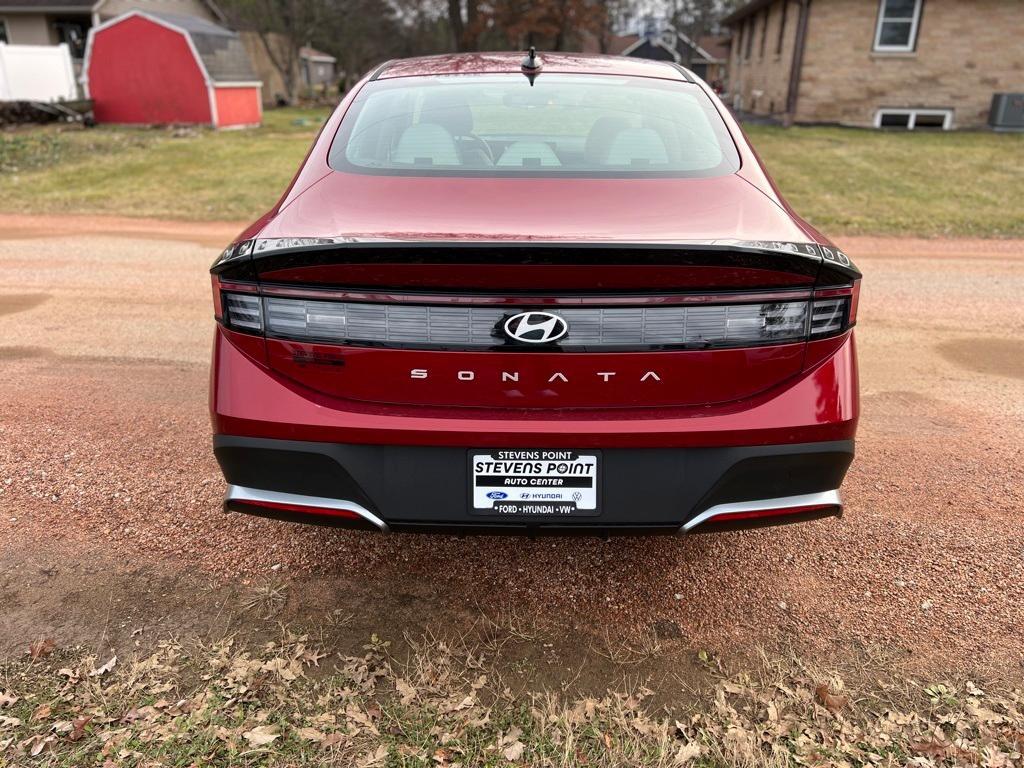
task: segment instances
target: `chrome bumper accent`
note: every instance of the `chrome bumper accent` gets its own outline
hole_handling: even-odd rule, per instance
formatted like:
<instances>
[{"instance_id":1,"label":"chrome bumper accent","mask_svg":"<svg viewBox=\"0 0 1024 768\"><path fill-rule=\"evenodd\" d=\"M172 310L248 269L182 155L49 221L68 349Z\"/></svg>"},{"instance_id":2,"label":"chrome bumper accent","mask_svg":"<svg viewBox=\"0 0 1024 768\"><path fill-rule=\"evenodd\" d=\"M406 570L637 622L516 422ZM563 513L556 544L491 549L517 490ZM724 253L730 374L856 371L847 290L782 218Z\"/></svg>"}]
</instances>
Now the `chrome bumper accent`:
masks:
<instances>
[{"instance_id":1,"label":"chrome bumper accent","mask_svg":"<svg viewBox=\"0 0 1024 768\"><path fill-rule=\"evenodd\" d=\"M820 505L833 505L841 507L842 503L839 489L825 492L762 500L726 503L714 506L696 516L682 526L681 532L687 532L716 516L758 511L763 511L787 508Z\"/></svg>"},{"instance_id":2,"label":"chrome bumper accent","mask_svg":"<svg viewBox=\"0 0 1024 768\"><path fill-rule=\"evenodd\" d=\"M229 485L225 497L225 502L234 501L261 501L344 511L353 512L372 524L382 532L389 532L387 524L381 519L357 503L345 500L269 491L249 488L235 485Z\"/></svg>"}]
</instances>

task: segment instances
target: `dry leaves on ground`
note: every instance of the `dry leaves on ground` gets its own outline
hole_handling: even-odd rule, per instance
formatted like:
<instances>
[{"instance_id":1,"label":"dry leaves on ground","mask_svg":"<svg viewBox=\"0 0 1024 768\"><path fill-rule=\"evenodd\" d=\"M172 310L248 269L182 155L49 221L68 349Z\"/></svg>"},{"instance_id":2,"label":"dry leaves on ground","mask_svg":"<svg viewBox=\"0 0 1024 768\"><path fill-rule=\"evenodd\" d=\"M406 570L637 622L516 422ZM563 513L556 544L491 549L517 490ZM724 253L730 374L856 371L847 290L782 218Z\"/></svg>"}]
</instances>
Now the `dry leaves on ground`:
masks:
<instances>
[{"instance_id":1,"label":"dry leaves on ground","mask_svg":"<svg viewBox=\"0 0 1024 768\"><path fill-rule=\"evenodd\" d=\"M695 699L655 709L652 691L640 683L576 700L554 692L513 693L497 665L464 640L408 639L409 657L400 663L381 639L371 638L361 655L329 658L306 635L285 631L277 641L249 647L230 639L197 650L166 642L148 656L96 665L96 658L83 656L61 667L41 659L13 663L0 678L9 686L0 690L0 760L18 764L45 754L50 766L106 765L221 764L242 758L247 765L311 764L372 767L395 764L455 768L519 765L533 768L729 766L771 767L797 765L834 768L969 765L1003 768L1024 765L1024 692L999 681L882 684L854 692L837 676L813 675L797 664L730 676L709 672L707 692Z\"/></svg>"},{"instance_id":2,"label":"dry leaves on ground","mask_svg":"<svg viewBox=\"0 0 1024 768\"><path fill-rule=\"evenodd\" d=\"M56 647L55 641L51 638L47 638L32 642L29 646L28 653L32 660L37 660L42 659L50 655Z\"/></svg>"}]
</instances>

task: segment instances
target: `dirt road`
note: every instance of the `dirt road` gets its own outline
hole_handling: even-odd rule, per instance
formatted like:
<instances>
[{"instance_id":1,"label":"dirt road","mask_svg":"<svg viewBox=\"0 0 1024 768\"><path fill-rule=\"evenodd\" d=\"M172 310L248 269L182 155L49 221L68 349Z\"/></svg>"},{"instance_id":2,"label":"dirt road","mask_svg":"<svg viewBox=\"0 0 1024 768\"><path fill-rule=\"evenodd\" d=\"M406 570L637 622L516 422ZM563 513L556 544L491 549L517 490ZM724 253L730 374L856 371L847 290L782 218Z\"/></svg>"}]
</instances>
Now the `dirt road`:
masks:
<instances>
[{"instance_id":1,"label":"dirt road","mask_svg":"<svg viewBox=\"0 0 1024 768\"><path fill-rule=\"evenodd\" d=\"M845 519L753 532L673 539L569 540L385 536L300 527L220 513L222 482L211 454L205 392L212 325L207 266L237 226L151 224L156 237L130 222L89 222L86 236L71 236L80 221L0 218L0 654L23 648L26 638L50 635L65 643L125 640L136 625L156 631L211 627L237 620L228 607L244 585L278 579L290 587L283 617L300 619L342 612L355 617L353 631L396 632L406 626L457 625L484 611L505 611L569 637L650 631L683 645L727 652L761 646L793 646L806 653L848 653L872 648L935 667L1024 661L1020 638L1024 611L1024 242L843 240L865 274L858 335L863 403L857 458L844 489L848 505Z\"/></svg>"}]
</instances>

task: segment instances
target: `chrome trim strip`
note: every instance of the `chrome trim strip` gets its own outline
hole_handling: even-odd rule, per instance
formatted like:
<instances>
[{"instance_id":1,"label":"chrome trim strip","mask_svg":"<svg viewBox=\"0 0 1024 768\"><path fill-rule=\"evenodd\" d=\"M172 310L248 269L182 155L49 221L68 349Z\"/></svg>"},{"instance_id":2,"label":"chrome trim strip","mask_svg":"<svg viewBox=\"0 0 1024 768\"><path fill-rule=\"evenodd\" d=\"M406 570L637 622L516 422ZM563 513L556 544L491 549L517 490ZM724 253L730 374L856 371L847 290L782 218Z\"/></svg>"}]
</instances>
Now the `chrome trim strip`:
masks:
<instances>
[{"instance_id":1,"label":"chrome trim strip","mask_svg":"<svg viewBox=\"0 0 1024 768\"><path fill-rule=\"evenodd\" d=\"M255 258L271 253L304 250L315 250L345 246L401 245L414 246L471 248L492 246L515 247L617 247L631 249L649 247L688 247L710 249L738 249L792 254L820 262L823 258L822 246L811 242L755 241L724 239L633 240L628 243L580 240L536 239L511 239L489 238L454 240L351 235L332 237L300 237L256 238L251 252ZM838 260L838 251L829 248L833 260Z\"/></svg>"},{"instance_id":2,"label":"chrome trim strip","mask_svg":"<svg viewBox=\"0 0 1024 768\"><path fill-rule=\"evenodd\" d=\"M382 532L388 532L389 528L384 521L362 506L354 502L344 500L254 489L235 485L229 485L225 497L225 502L232 501L262 501L339 510L353 512L372 524Z\"/></svg>"},{"instance_id":3,"label":"chrome trim strip","mask_svg":"<svg viewBox=\"0 0 1024 768\"><path fill-rule=\"evenodd\" d=\"M701 513L683 525L681 531L686 533L714 516L756 511L816 505L830 505L843 506L839 490L831 491L770 499L727 503L716 505Z\"/></svg>"}]
</instances>

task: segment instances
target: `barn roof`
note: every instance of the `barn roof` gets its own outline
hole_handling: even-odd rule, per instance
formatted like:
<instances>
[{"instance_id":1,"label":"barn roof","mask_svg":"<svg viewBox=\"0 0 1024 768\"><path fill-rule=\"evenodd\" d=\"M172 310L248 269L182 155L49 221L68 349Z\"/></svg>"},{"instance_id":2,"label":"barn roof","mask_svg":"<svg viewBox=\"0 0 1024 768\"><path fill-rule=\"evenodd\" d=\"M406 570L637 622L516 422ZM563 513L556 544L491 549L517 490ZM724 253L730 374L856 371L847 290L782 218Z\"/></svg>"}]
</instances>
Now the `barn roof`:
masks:
<instances>
[{"instance_id":1,"label":"barn roof","mask_svg":"<svg viewBox=\"0 0 1024 768\"><path fill-rule=\"evenodd\" d=\"M259 80L238 34L206 20L193 16L147 11L145 14L181 30L190 37L198 54L202 61L211 80L215 82L246 82Z\"/></svg>"}]
</instances>

